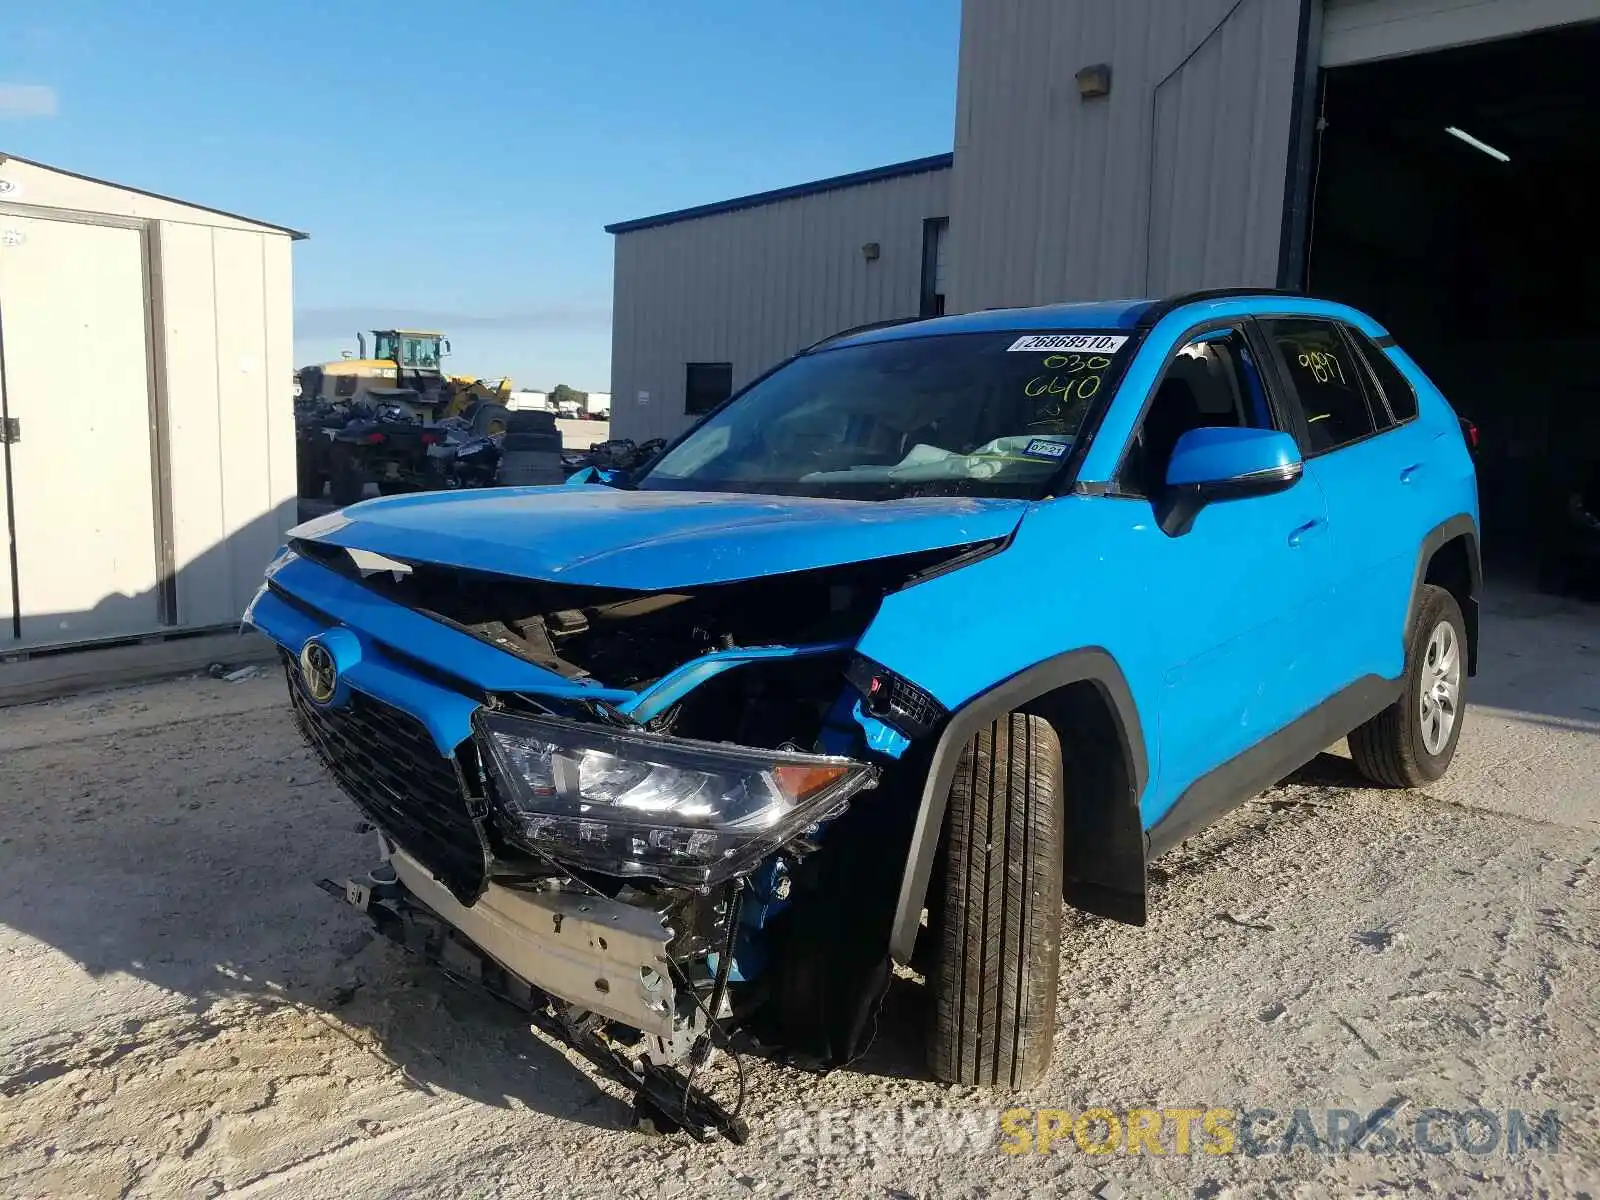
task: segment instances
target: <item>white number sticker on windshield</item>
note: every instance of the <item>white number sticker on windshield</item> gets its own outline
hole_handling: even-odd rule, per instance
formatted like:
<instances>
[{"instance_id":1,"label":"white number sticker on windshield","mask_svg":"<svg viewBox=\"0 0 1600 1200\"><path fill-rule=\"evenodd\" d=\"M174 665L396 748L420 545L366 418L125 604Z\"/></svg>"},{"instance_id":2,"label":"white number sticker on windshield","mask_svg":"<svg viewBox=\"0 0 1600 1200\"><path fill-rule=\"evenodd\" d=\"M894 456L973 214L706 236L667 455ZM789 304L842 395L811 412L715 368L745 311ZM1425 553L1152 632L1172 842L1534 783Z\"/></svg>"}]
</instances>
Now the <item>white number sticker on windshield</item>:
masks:
<instances>
[{"instance_id":1,"label":"white number sticker on windshield","mask_svg":"<svg viewBox=\"0 0 1600 1200\"><path fill-rule=\"evenodd\" d=\"M1128 339L1126 335L1080 334L1055 334L1051 335L1028 335L1019 338L1008 347L1008 352L1027 352L1068 351L1115 353Z\"/></svg>"}]
</instances>

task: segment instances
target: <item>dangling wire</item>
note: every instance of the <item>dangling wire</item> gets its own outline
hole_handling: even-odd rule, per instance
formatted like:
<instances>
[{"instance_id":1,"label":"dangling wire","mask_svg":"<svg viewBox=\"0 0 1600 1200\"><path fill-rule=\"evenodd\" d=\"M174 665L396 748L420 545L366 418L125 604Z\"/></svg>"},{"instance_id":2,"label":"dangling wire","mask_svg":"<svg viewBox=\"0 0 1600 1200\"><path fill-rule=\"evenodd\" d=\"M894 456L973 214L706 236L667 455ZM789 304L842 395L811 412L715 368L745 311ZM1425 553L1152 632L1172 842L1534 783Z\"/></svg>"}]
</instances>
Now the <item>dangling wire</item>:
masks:
<instances>
[{"instance_id":1,"label":"dangling wire","mask_svg":"<svg viewBox=\"0 0 1600 1200\"><path fill-rule=\"evenodd\" d=\"M736 1121L741 1118L746 1097L746 1082L743 1058L733 1047L731 1035L710 1012L697 992L688 987L696 1005L707 1018L709 1028L722 1037L723 1048L732 1060L736 1071L736 1101L730 1117ZM689 1094L700 1061L691 1054L690 1068L686 1081L683 1096L683 1103L687 1107ZM681 976L686 987L688 978Z\"/></svg>"},{"instance_id":2,"label":"dangling wire","mask_svg":"<svg viewBox=\"0 0 1600 1200\"><path fill-rule=\"evenodd\" d=\"M732 1047L732 1037L721 1025L718 1018L731 973L734 949L742 907L742 897L745 881L741 876L731 883L726 913L726 933L712 992L712 1000L709 1010L696 989L689 984L686 976L682 976L684 985L707 1020L709 1042L711 1030L721 1035L725 1049L734 1062L737 1079L737 1099L732 1116L736 1120L741 1116L745 1098L745 1076L742 1058ZM693 1081L702 1061L696 1047L691 1047L690 1066L685 1083L682 1103L687 1111Z\"/></svg>"}]
</instances>

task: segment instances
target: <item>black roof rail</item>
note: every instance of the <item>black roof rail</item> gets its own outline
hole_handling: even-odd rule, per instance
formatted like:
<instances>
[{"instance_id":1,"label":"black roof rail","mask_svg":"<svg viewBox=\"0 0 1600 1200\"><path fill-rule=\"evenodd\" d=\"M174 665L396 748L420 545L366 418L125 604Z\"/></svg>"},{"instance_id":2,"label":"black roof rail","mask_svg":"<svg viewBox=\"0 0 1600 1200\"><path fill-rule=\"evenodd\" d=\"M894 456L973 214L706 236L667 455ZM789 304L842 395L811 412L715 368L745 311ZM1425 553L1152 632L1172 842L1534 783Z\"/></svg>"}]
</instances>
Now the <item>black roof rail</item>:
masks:
<instances>
[{"instance_id":1,"label":"black roof rail","mask_svg":"<svg viewBox=\"0 0 1600 1200\"><path fill-rule=\"evenodd\" d=\"M1141 315L1136 323L1136 329L1147 330L1171 312L1186 304L1215 300L1254 296L1290 296L1304 298L1304 290L1269 287L1228 287L1224 288L1203 289L1173 294L1150 305Z\"/></svg>"},{"instance_id":2,"label":"black roof rail","mask_svg":"<svg viewBox=\"0 0 1600 1200\"><path fill-rule=\"evenodd\" d=\"M821 339L816 342L801 349L797 354L809 353L842 338L882 328L888 328L920 321L927 319L920 316L896 318L867 323L842 330Z\"/></svg>"}]
</instances>

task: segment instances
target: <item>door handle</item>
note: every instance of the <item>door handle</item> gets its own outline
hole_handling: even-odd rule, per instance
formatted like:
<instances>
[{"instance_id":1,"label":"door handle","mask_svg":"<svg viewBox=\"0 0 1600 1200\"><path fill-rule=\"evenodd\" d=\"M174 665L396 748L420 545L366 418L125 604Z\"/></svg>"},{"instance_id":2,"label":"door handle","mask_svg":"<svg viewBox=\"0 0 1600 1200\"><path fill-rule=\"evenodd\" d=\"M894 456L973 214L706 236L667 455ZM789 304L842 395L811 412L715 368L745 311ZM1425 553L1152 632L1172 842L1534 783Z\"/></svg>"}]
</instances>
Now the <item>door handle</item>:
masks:
<instances>
[{"instance_id":1,"label":"door handle","mask_svg":"<svg viewBox=\"0 0 1600 1200\"><path fill-rule=\"evenodd\" d=\"M1313 518L1297 527L1290 533L1287 540L1290 548L1298 548L1304 540L1317 534L1325 528L1325 522L1320 518Z\"/></svg>"},{"instance_id":2,"label":"door handle","mask_svg":"<svg viewBox=\"0 0 1600 1200\"><path fill-rule=\"evenodd\" d=\"M1399 480L1401 484L1408 485L1413 482L1414 478L1422 468L1423 464L1417 463L1408 466L1402 469L1399 474Z\"/></svg>"}]
</instances>

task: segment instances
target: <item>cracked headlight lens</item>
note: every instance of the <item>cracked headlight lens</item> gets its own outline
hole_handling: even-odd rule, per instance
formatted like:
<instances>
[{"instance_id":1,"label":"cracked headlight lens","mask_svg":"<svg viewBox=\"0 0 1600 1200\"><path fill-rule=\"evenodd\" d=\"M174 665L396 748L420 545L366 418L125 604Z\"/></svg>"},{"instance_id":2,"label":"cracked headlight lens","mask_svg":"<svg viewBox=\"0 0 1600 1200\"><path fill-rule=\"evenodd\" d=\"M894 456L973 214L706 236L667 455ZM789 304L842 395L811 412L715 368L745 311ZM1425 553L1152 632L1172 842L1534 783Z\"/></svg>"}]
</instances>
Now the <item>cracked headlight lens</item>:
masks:
<instances>
[{"instance_id":1,"label":"cracked headlight lens","mask_svg":"<svg viewBox=\"0 0 1600 1200\"><path fill-rule=\"evenodd\" d=\"M840 811L851 796L877 782L874 768L850 759L697 742L550 718L479 712L475 737L493 782L496 812L509 839L568 863L619 876L646 876L682 884L711 885L747 870L809 826Z\"/></svg>"}]
</instances>

